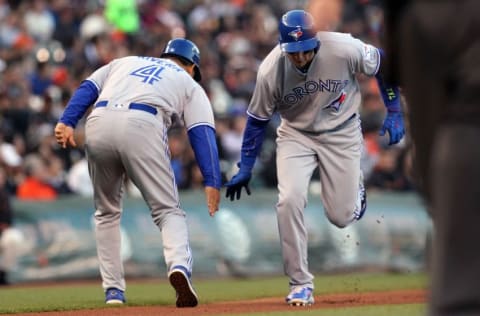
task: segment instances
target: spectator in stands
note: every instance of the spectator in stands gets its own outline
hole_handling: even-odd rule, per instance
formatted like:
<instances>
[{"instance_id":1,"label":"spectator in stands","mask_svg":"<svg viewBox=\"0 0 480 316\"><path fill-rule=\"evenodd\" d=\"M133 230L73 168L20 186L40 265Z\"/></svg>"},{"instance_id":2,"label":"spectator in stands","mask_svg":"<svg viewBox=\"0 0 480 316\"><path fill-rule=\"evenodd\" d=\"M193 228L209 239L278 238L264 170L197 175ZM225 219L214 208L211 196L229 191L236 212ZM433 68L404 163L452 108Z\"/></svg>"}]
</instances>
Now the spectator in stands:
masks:
<instances>
[{"instance_id":1,"label":"spectator in stands","mask_svg":"<svg viewBox=\"0 0 480 316\"><path fill-rule=\"evenodd\" d=\"M82 156L82 158L75 162L69 170L66 176L67 183L69 188L76 194L83 196L87 196L89 197L93 196L93 187L88 170L88 163L86 158Z\"/></svg>"},{"instance_id":2,"label":"spectator in stands","mask_svg":"<svg viewBox=\"0 0 480 316\"><path fill-rule=\"evenodd\" d=\"M244 128L247 120L246 111L246 104L237 107L233 107L229 113L229 126L228 130L221 135L221 146L227 159L234 162L239 161L241 152L240 150L242 142Z\"/></svg>"},{"instance_id":3,"label":"spectator in stands","mask_svg":"<svg viewBox=\"0 0 480 316\"><path fill-rule=\"evenodd\" d=\"M57 192L49 183L49 176L47 164L38 154L29 154L24 161L24 167L26 176L23 182L18 185L16 197L23 200L40 200L44 201L55 200L57 197Z\"/></svg>"},{"instance_id":4,"label":"spectator in stands","mask_svg":"<svg viewBox=\"0 0 480 316\"><path fill-rule=\"evenodd\" d=\"M41 96L46 94L48 88L52 85L51 70L51 65L47 62L37 62L35 71L29 75L29 79L31 90L31 92L35 95Z\"/></svg>"},{"instance_id":5,"label":"spectator in stands","mask_svg":"<svg viewBox=\"0 0 480 316\"><path fill-rule=\"evenodd\" d=\"M10 195L5 186L6 180L6 175L4 169L0 167L0 286L9 284L7 276L8 271L13 265L15 260L15 256L13 246L16 246L8 240L8 231L13 223L13 213L10 201Z\"/></svg>"},{"instance_id":6,"label":"spectator in stands","mask_svg":"<svg viewBox=\"0 0 480 316\"><path fill-rule=\"evenodd\" d=\"M188 188L189 184L188 169L187 171L189 161L186 161L187 156L186 153L189 148L188 141L188 137L184 130L179 128L174 128L169 131L169 135L168 140L171 158L171 164L174 174L177 185L179 189L184 189Z\"/></svg>"},{"instance_id":7,"label":"spectator in stands","mask_svg":"<svg viewBox=\"0 0 480 316\"><path fill-rule=\"evenodd\" d=\"M26 10L23 17L23 22L28 32L37 42L41 43L45 43L49 41L54 31L55 26L55 22L54 17L51 12L48 6L48 2L44 0L32 0L27 2Z\"/></svg>"},{"instance_id":8,"label":"spectator in stands","mask_svg":"<svg viewBox=\"0 0 480 316\"><path fill-rule=\"evenodd\" d=\"M55 122L63 107L80 80L97 68L117 57L127 55L159 56L165 44L173 35L184 34L196 42L202 52L203 77L202 84L212 100L219 125L231 120L235 113L230 111L230 106L239 100L250 100L253 89L258 64L277 42L278 15L291 7L290 1L265 0L259 1L139 1L134 5L133 1L115 1L120 7L129 5L128 10L139 17L137 30L137 18L130 19L132 28L124 28L122 23L130 20L115 18L115 10L107 12L106 1L57 1L33 0L29 1L0 1L0 124L2 129L7 126L11 129L8 142L13 144L13 137L26 145L25 150L17 153L23 158L27 154L40 152L44 160L51 161L52 151L63 160L64 175L84 154L81 147L60 152L48 147L48 140L40 139L37 131L42 129L43 123ZM370 43L378 43L381 10L376 1L313 0L311 4L323 6L318 12L335 12L319 19L328 19L328 24L322 27L345 32L350 30L361 39ZM187 152L181 152L175 158L175 169L184 172L181 189L193 188L195 169ZM268 176L265 184L274 185L275 177L268 162L273 151L275 133L271 133L264 142L273 144L263 156L266 162L257 167ZM223 150L218 137L222 165L226 172L237 162ZM47 48L49 53L48 60L39 61L36 54L39 47ZM368 97L364 100L373 100L366 107L384 107L377 97L377 101ZM370 85L366 82L359 87L363 92L370 93ZM55 182L57 186L63 175L56 169ZM16 188L15 182L9 174L9 188ZM44 105L39 111L39 103L31 101L43 99ZM225 149L230 148L233 137L225 144ZM345 13L343 20L337 13L344 9ZM233 130L229 128L225 132L234 136ZM60 166L54 162L50 167ZM59 44L61 49L53 50Z\"/></svg>"},{"instance_id":9,"label":"spectator in stands","mask_svg":"<svg viewBox=\"0 0 480 316\"><path fill-rule=\"evenodd\" d=\"M6 142L3 142L0 146L0 167L5 174L5 182L4 186L7 191L12 195L14 195L16 191L19 179L19 178L23 177L23 169L22 171L23 158L22 158L14 145Z\"/></svg>"}]
</instances>

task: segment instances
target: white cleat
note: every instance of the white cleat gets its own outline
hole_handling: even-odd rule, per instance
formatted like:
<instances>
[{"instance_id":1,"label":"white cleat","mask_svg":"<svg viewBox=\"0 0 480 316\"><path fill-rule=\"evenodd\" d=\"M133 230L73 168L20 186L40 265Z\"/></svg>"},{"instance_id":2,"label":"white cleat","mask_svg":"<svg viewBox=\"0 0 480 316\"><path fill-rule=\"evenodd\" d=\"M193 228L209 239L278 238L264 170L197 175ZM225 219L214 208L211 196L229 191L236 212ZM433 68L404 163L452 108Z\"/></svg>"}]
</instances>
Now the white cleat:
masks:
<instances>
[{"instance_id":1,"label":"white cleat","mask_svg":"<svg viewBox=\"0 0 480 316\"><path fill-rule=\"evenodd\" d=\"M312 288L308 287L296 287L291 290L291 292L287 295L286 300L287 304L291 306L309 306L313 304L314 303L313 290Z\"/></svg>"}]
</instances>

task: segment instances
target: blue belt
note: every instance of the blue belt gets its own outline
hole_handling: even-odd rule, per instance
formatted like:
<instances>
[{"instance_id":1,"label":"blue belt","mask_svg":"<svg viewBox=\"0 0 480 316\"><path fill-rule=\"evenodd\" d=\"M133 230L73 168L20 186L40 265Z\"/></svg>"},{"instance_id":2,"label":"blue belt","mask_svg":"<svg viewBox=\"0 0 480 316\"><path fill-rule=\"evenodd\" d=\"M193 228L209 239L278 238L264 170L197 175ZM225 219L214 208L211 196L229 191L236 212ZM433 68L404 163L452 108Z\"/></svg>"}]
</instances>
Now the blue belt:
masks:
<instances>
[{"instance_id":1,"label":"blue belt","mask_svg":"<svg viewBox=\"0 0 480 316\"><path fill-rule=\"evenodd\" d=\"M155 107L145 104L139 103L130 103L128 107L130 109L139 110L147 112L152 114L155 115L159 112L158 111ZM101 101L97 103L96 102L95 107L106 107L108 103L108 101Z\"/></svg>"}]
</instances>

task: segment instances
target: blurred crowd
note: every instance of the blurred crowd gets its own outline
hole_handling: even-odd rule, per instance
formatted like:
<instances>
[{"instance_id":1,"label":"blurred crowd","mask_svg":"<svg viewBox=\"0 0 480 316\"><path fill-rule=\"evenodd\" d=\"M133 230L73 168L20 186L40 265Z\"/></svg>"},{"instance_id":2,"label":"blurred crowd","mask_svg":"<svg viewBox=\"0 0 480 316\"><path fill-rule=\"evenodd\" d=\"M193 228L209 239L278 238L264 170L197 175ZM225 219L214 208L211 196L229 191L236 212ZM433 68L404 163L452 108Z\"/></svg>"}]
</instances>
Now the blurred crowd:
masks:
<instances>
[{"instance_id":1,"label":"blurred crowd","mask_svg":"<svg viewBox=\"0 0 480 316\"><path fill-rule=\"evenodd\" d=\"M247 106L255 85L257 66L278 41L277 29L279 19L286 10L305 7L307 1L276 0L52 0L0 0L0 169L5 176L3 187L8 194L19 199L40 200L56 200L60 195L72 194L91 195L92 191L83 149L83 120L76 128L77 149L59 149L53 134L54 125L76 87L93 71L113 59L129 55L159 56L168 39L176 37L187 37L199 46L201 53L202 84L211 100L216 118L217 138L223 175L228 178L235 170L239 157ZM374 78L361 77L363 100L361 114L365 143L362 165L368 189L407 190L414 189L410 180L411 155L408 137L400 144L390 147L386 139L377 135L386 112ZM345 1L342 22L334 26L335 30L349 33L369 43L379 46L383 20L382 9L376 1L362 0ZM185 129L177 125L171 129L169 139L173 168L180 190L200 188L202 178L193 156ZM277 117L271 121L263 149L254 170L256 174L252 186L276 187L274 132L280 121ZM138 194L134 187L126 181L127 193Z\"/></svg>"}]
</instances>

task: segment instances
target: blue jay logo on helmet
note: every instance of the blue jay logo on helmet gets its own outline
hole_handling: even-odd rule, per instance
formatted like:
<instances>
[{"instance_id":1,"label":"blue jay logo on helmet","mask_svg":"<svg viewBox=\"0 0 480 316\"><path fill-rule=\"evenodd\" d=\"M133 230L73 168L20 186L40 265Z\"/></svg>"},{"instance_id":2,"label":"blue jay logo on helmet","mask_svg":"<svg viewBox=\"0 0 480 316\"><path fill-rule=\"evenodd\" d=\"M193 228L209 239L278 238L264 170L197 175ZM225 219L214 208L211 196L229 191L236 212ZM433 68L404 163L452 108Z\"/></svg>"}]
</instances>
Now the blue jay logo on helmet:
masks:
<instances>
[{"instance_id":1,"label":"blue jay logo on helmet","mask_svg":"<svg viewBox=\"0 0 480 316\"><path fill-rule=\"evenodd\" d=\"M296 41L300 40L299 39L303 34L303 32L300 26L299 25L297 29L292 31L287 34L295 39L295 41Z\"/></svg>"},{"instance_id":2,"label":"blue jay logo on helmet","mask_svg":"<svg viewBox=\"0 0 480 316\"><path fill-rule=\"evenodd\" d=\"M279 24L279 41L280 47L283 52L290 53L303 52L313 50L319 47L320 43L316 36L314 29L314 21L311 14L303 10L292 10L285 13L282 17Z\"/></svg>"}]
</instances>

